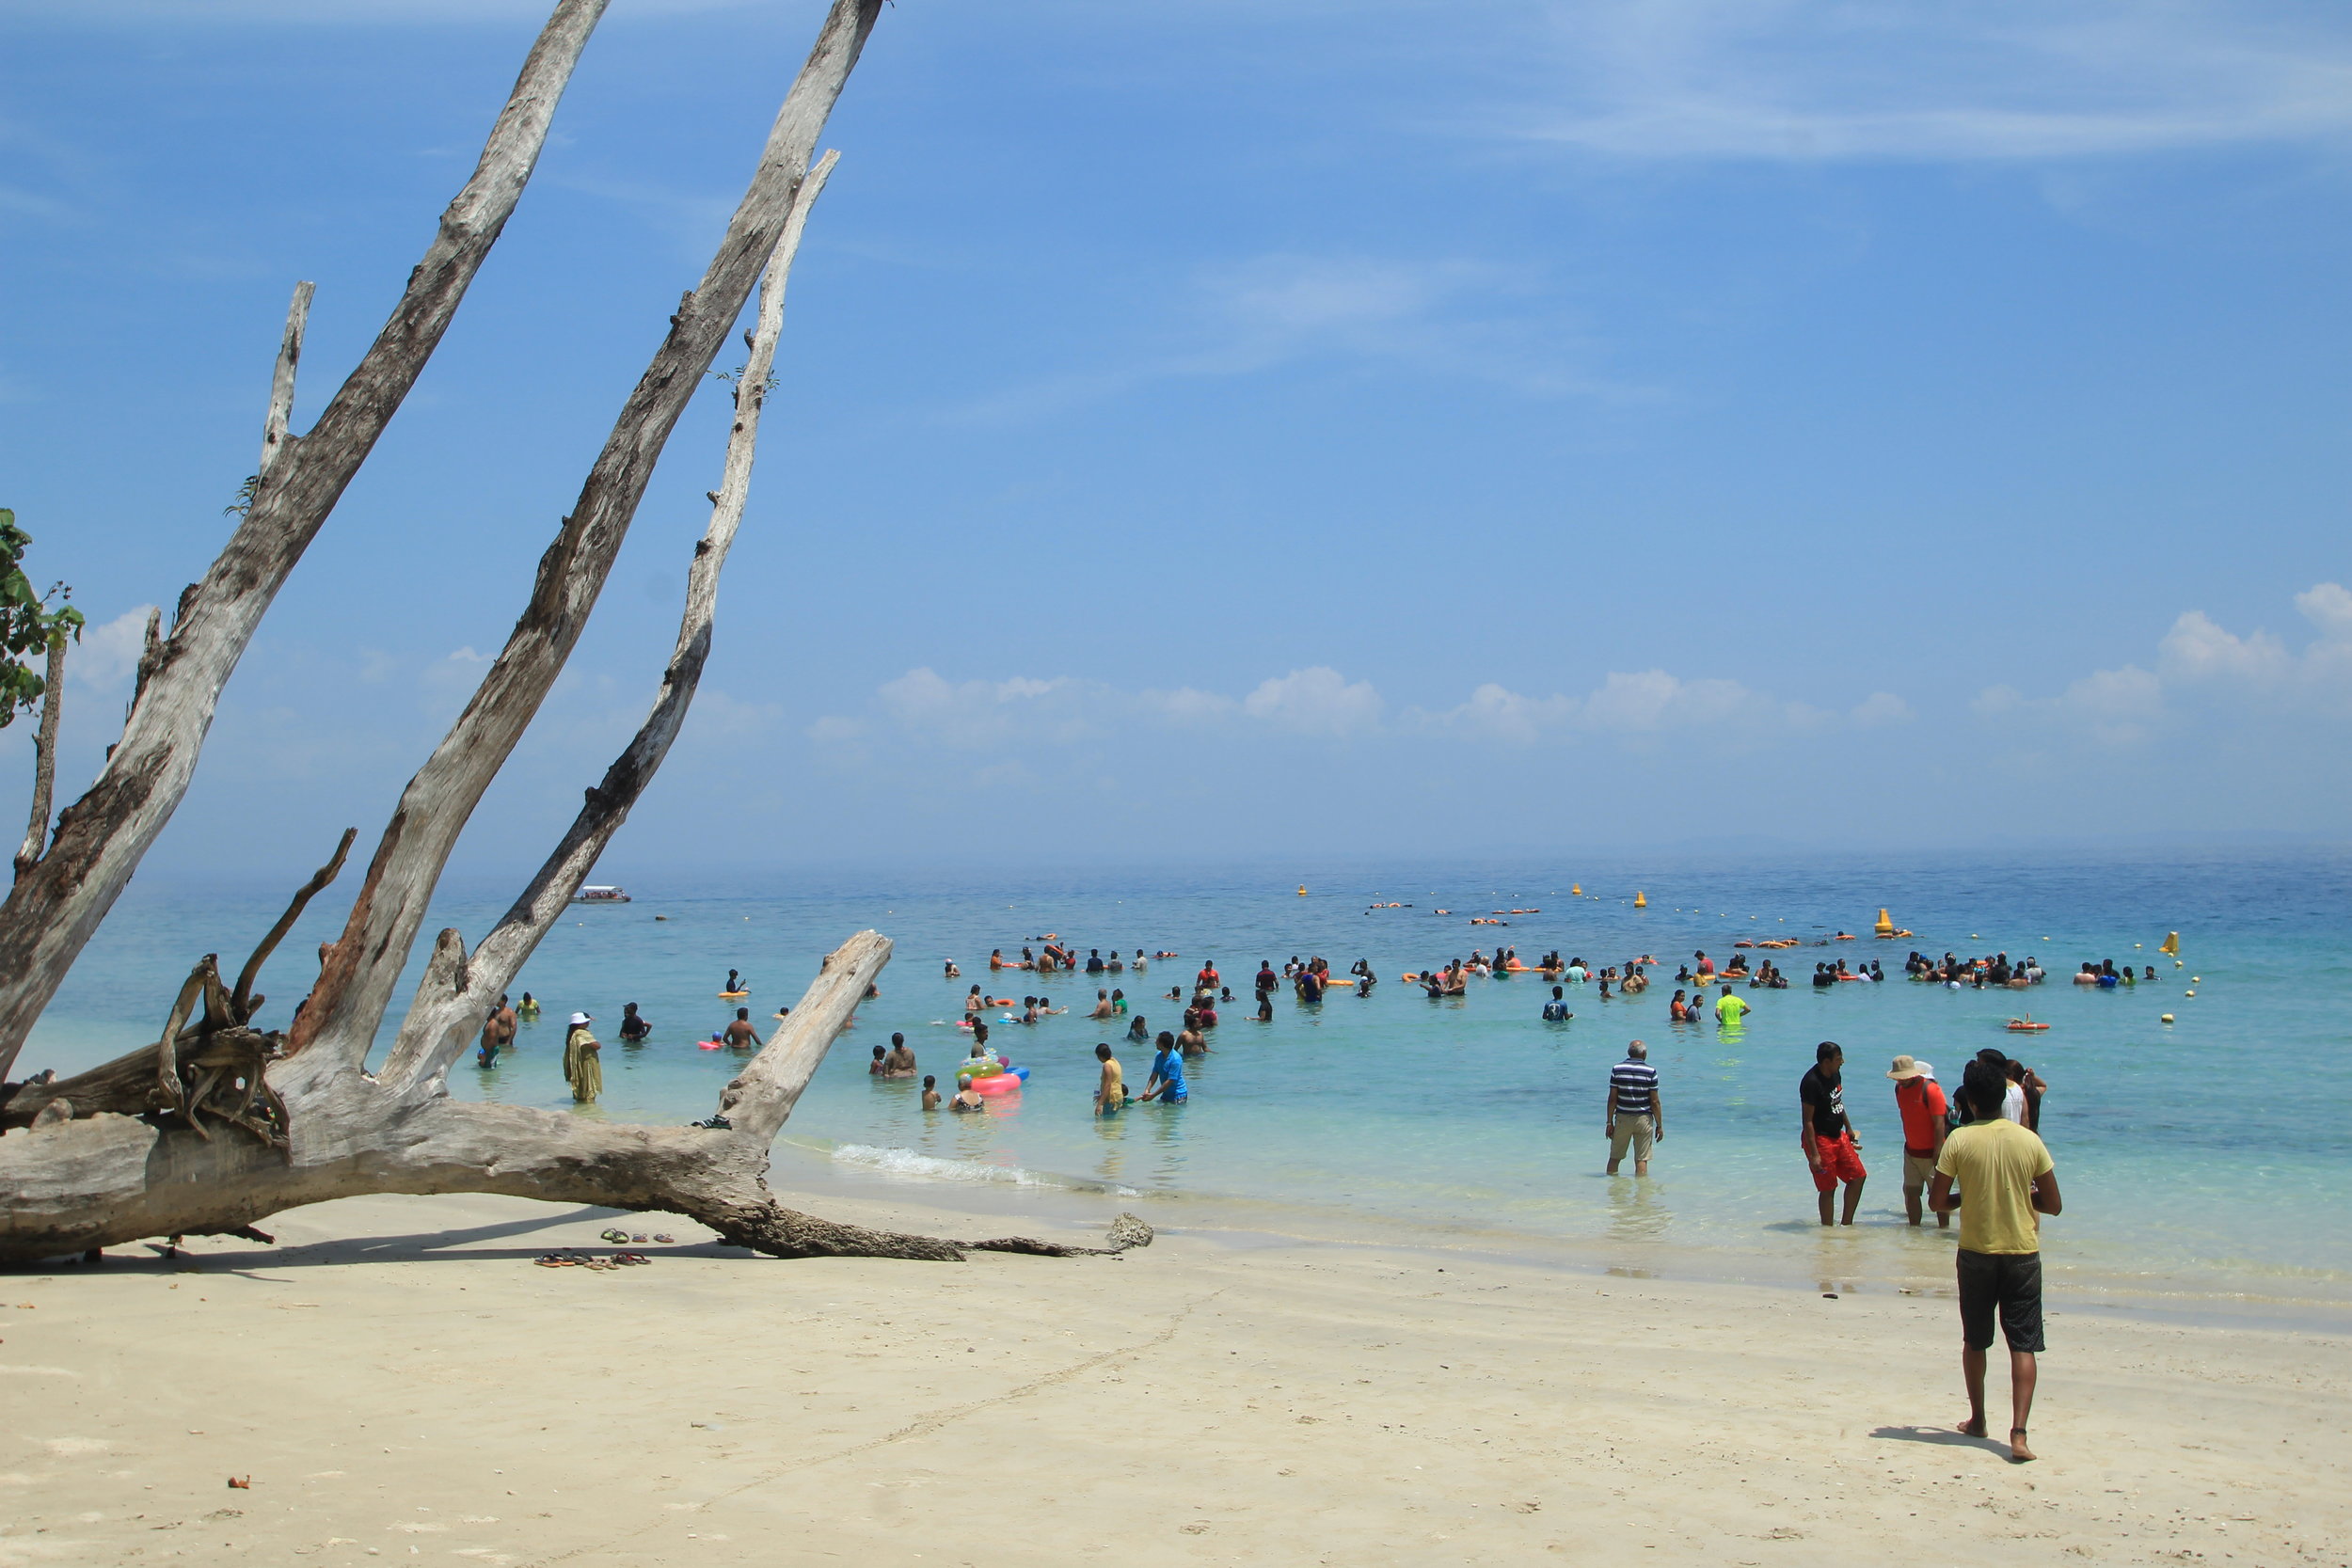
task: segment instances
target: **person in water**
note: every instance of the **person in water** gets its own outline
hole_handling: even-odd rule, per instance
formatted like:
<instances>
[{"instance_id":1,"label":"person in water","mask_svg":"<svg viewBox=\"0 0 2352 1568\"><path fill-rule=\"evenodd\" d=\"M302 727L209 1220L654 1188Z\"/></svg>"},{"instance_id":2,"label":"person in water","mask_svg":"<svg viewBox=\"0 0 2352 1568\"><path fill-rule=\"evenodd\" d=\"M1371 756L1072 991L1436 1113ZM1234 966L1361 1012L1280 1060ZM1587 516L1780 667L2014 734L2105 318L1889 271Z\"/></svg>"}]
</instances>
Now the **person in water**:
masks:
<instances>
[{"instance_id":1,"label":"person in water","mask_svg":"<svg viewBox=\"0 0 2352 1568\"><path fill-rule=\"evenodd\" d=\"M1258 994L1258 1009L1255 1015L1256 1020L1263 1022L1269 1022L1273 1021L1274 1015L1272 1001L1272 992L1261 990Z\"/></svg>"},{"instance_id":2,"label":"person in water","mask_svg":"<svg viewBox=\"0 0 2352 1568\"><path fill-rule=\"evenodd\" d=\"M1121 989L1114 988L1111 992L1110 998L1113 1016L1124 1016L1128 1011L1128 1003Z\"/></svg>"},{"instance_id":3,"label":"person in water","mask_svg":"<svg viewBox=\"0 0 2352 1568\"><path fill-rule=\"evenodd\" d=\"M1197 1022L1189 1023L1184 1031L1175 1037L1175 1042L1183 1056L1188 1058L1207 1053L1209 1050L1205 1037Z\"/></svg>"},{"instance_id":4,"label":"person in water","mask_svg":"<svg viewBox=\"0 0 2352 1568\"><path fill-rule=\"evenodd\" d=\"M1123 1070L1108 1043L1097 1043L1094 1053L1102 1067L1094 1103L1095 1114L1102 1117L1114 1114L1122 1108L1126 1099L1123 1085Z\"/></svg>"},{"instance_id":5,"label":"person in water","mask_svg":"<svg viewBox=\"0 0 2352 1568\"><path fill-rule=\"evenodd\" d=\"M722 993L730 995L748 990L748 986L741 982L736 970L729 969Z\"/></svg>"},{"instance_id":6,"label":"person in water","mask_svg":"<svg viewBox=\"0 0 2352 1568\"><path fill-rule=\"evenodd\" d=\"M1844 1183L1842 1224L1852 1226L1867 1176L1842 1099L1842 1049L1834 1041L1821 1041L1817 1049L1817 1064L1800 1080L1801 1144L1817 1191L1820 1224L1824 1227L1833 1225L1833 1193Z\"/></svg>"},{"instance_id":7,"label":"person in water","mask_svg":"<svg viewBox=\"0 0 2352 1568\"><path fill-rule=\"evenodd\" d=\"M1551 999L1542 1008L1542 1020L1548 1022L1565 1022L1573 1016L1565 1003L1564 987L1556 985L1551 988Z\"/></svg>"},{"instance_id":8,"label":"person in water","mask_svg":"<svg viewBox=\"0 0 2352 1568\"><path fill-rule=\"evenodd\" d=\"M541 1005L530 991L526 990L516 1009L517 1018L523 1021L535 1021L540 1017L542 1009Z\"/></svg>"},{"instance_id":9,"label":"person in water","mask_svg":"<svg viewBox=\"0 0 2352 1568\"><path fill-rule=\"evenodd\" d=\"M1109 1019L1114 1016L1116 1010L1105 989L1098 988L1098 999L1089 1015L1089 1019L1098 1020Z\"/></svg>"},{"instance_id":10,"label":"person in water","mask_svg":"<svg viewBox=\"0 0 2352 1568\"><path fill-rule=\"evenodd\" d=\"M983 996L980 986L974 983L964 1000L962 1009L967 1017L980 1013L988 1004L987 998Z\"/></svg>"},{"instance_id":11,"label":"person in water","mask_svg":"<svg viewBox=\"0 0 2352 1568\"><path fill-rule=\"evenodd\" d=\"M871 1059L869 1063L869 1076L879 1077L883 1075L886 1048L878 1044L871 1048Z\"/></svg>"},{"instance_id":12,"label":"person in water","mask_svg":"<svg viewBox=\"0 0 2352 1568\"><path fill-rule=\"evenodd\" d=\"M961 977L961 970L954 960L948 959L945 961L944 977L949 979Z\"/></svg>"},{"instance_id":13,"label":"person in water","mask_svg":"<svg viewBox=\"0 0 2352 1568\"><path fill-rule=\"evenodd\" d=\"M638 1004L631 1002L624 1004L624 1015L618 1029L619 1037L624 1043L631 1045L641 1044L651 1033L650 1024L640 1014Z\"/></svg>"},{"instance_id":14,"label":"person in water","mask_svg":"<svg viewBox=\"0 0 2352 1568\"><path fill-rule=\"evenodd\" d=\"M747 1049L758 1045L757 1028L749 1022L748 1008L739 1007L734 1020L725 1026L723 1038L729 1047Z\"/></svg>"},{"instance_id":15,"label":"person in water","mask_svg":"<svg viewBox=\"0 0 2352 1568\"><path fill-rule=\"evenodd\" d=\"M1157 1038L1158 1051L1152 1065L1146 1089L1141 1099L1147 1101L1157 1099L1167 1105L1184 1103L1188 1098L1188 1089L1184 1076L1183 1059L1190 1051L1179 1051L1177 1038L1164 1030Z\"/></svg>"},{"instance_id":16,"label":"person in water","mask_svg":"<svg viewBox=\"0 0 2352 1568\"><path fill-rule=\"evenodd\" d=\"M1743 1015L1751 1006L1733 990L1726 987L1715 1005L1715 1012L1718 1022L1728 1027L1738 1026L1741 1022Z\"/></svg>"},{"instance_id":17,"label":"person in water","mask_svg":"<svg viewBox=\"0 0 2352 1568\"><path fill-rule=\"evenodd\" d=\"M480 1047L480 1063L485 1068L494 1066L499 1052L512 1047L516 1032L516 1012L502 993L498 1006L486 1017Z\"/></svg>"},{"instance_id":18,"label":"person in water","mask_svg":"<svg viewBox=\"0 0 2352 1568\"><path fill-rule=\"evenodd\" d=\"M926 1112L937 1111L942 1103L942 1098L937 1089L935 1075L927 1075L923 1078L921 1107Z\"/></svg>"},{"instance_id":19,"label":"person in water","mask_svg":"<svg viewBox=\"0 0 2352 1568\"><path fill-rule=\"evenodd\" d=\"M907 1045L903 1033L894 1033L891 1038L891 1050L883 1059L882 1076L892 1078L914 1077L917 1070L917 1062L914 1054Z\"/></svg>"},{"instance_id":20,"label":"person in water","mask_svg":"<svg viewBox=\"0 0 2352 1568\"><path fill-rule=\"evenodd\" d=\"M589 1027L593 1018L585 1012L575 1012L570 1016L564 1059L564 1075L577 1103L593 1103L601 1096L602 1084L599 1045Z\"/></svg>"},{"instance_id":21,"label":"person in water","mask_svg":"<svg viewBox=\"0 0 2352 1568\"><path fill-rule=\"evenodd\" d=\"M1150 1033L1146 1018L1141 1015L1134 1015L1127 1035L1129 1039L1140 1042L1149 1040Z\"/></svg>"}]
</instances>

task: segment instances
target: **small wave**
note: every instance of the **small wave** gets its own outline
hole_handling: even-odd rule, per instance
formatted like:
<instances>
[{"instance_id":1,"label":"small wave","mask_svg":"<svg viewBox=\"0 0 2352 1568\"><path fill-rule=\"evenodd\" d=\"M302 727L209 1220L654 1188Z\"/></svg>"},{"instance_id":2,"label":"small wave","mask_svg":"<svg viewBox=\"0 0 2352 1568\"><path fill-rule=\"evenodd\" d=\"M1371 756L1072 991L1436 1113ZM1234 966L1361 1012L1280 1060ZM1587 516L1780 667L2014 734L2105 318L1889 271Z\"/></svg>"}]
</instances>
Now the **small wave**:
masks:
<instances>
[{"instance_id":1,"label":"small wave","mask_svg":"<svg viewBox=\"0 0 2352 1568\"><path fill-rule=\"evenodd\" d=\"M849 1144L835 1146L831 1152L831 1160L905 1179L975 1184L995 1184L1108 1193L1121 1196L1141 1196L1134 1189L1115 1184L1030 1171L1023 1167L928 1156L907 1148Z\"/></svg>"}]
</instances>

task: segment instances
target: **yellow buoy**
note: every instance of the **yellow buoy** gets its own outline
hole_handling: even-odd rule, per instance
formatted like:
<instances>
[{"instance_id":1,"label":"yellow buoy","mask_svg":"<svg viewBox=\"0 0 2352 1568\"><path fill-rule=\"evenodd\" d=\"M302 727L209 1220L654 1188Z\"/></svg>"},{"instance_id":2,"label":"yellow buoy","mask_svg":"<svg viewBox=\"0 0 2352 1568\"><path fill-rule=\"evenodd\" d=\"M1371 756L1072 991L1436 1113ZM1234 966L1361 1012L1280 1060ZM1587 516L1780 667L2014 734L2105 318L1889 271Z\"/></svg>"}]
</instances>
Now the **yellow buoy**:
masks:
<instances>
[{"instance_id":1,"label":"yellow buoy","mask_svg":"<svg viewBox=\"0 0 2352 1568\"><path fill-rule=\"evenodd\" d=\"M1895 928L1887 909L1881 908L1874 927L1875 934L1882 938L1889 938L1893 936Z\"/></svg>"},{"instance_id":2,"label":"yellow buoy","mask_svg":"<svg viewBox=\"0 0 2352 1568\"><path fill-rule=\"evenodd\" d=\"M2179 937L2177 931L2171 931L2160 945L2160 951L2169 955L2177 956L2179 952Z\"/></svg>"},{"instance_id":3,"label":"yellow buoy","mask_svg":"<svg viewBox=\"0 0 2352 1568\"><path fill-rule=\"evenodd\" d=\"M1297 890L1297 896L1308 896L1308 890L1306 886L1302 884Z\"/></svg>"},{"instance_id":4,"label":"yellow buoy","mask_svg":"<svg viewBox=\"0 0 2352 1568\"><path fill-rule=\"evenodd\" d=\"M1577 883L1572 883L1571 892L1571 896L1582 896L1581 892L1581 884Z\"/></svg>"},{"instance_id":5,"label":"yellow buoy","mask_svg":"<svg viewBox=\"0 0 2352 1568\"><path fill-rule=\"evenodd\" d=\"M1635 908L1647 908L1645 895L1638 890L1633 902Z\"/></svg>"}]
</instances>

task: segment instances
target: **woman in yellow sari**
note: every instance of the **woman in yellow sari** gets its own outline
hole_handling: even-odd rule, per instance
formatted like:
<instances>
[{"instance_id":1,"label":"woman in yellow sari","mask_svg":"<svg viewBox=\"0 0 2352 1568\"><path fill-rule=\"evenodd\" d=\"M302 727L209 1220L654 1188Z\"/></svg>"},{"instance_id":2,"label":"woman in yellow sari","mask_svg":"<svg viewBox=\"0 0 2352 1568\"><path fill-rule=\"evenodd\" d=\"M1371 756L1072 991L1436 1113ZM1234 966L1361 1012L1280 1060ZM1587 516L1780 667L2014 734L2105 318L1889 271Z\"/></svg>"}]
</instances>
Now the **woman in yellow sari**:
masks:
<instances>
[{"instance_id":1,"label":"woman in yellow sari","mask_svg":"<svg viewBox=\"0 0 2352 1568\"><path fill-rule=\"evenodd\" d=\"M564 1076L572 1088L576 1103L592 1103L599 1098L603 1086L599 1045L589 1027L591 1015L576 1011L570 1018L564 1057Z\"/></svg>"}]
</instances>

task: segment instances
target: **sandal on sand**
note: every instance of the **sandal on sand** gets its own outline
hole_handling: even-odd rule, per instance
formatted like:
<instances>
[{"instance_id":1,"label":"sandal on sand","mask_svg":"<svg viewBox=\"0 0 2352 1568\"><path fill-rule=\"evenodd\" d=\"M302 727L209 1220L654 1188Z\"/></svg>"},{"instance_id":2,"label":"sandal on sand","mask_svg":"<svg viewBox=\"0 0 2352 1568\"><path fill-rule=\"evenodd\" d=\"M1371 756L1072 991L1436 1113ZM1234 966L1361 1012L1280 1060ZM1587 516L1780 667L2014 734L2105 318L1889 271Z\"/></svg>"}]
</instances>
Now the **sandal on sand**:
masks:
<instances>
[{"instance_id":1,"label":"sandal on sand","mask_svg":"<svg viewBox=\"0 0 2352 1568\"><path fill-rule=\"evenodd\" d=\"M648 1242L649 1238L646 1234L640 1233L625 1238L628 1242L637 1244L643 1244Z\"/></svg>"},{"instance_id":2,"label":"sandal on sand","mask_svg":"<svg viewBox=\"0 0 2352 1568\"><path fill-rule=\"evenodd\" d=\"M628 1235L615 1227L610 1227L600 1233L599 1239L612 1243L626 1243L629 1239Z\"/></svg>"},{"instance_id":3,"label":"sandal on sand","mask_svg":"<svg viewBox=\"0 0 2352 1568\"><path fill-rule=\"evenodd\" d=\"M675 1243L675 1237L665 1233L655 1233L652 1238L653 1242L666 1244Z\"/></svg>"}]
</instances>

